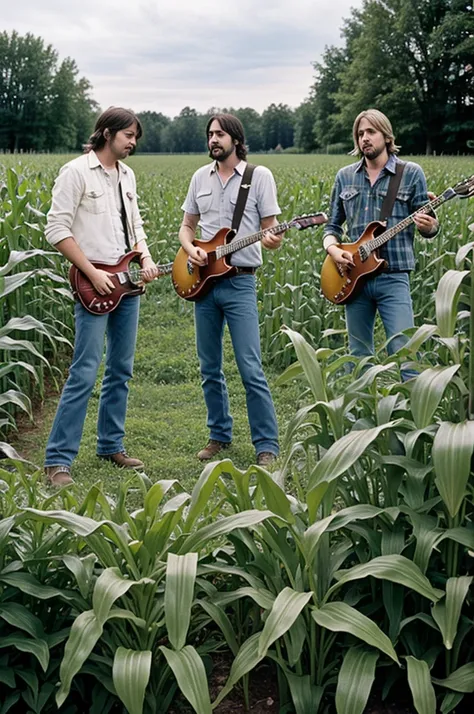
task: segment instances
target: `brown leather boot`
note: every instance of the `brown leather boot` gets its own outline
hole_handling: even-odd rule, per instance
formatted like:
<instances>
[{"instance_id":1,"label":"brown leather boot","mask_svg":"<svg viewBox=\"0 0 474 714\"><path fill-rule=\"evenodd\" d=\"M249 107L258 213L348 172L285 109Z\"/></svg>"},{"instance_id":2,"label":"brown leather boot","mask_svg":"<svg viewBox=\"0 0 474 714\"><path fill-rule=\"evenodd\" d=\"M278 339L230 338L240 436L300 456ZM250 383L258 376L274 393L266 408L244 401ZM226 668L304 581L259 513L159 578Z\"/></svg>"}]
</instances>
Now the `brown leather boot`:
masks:
<instances>
[{"instance_id":1,"label":"brown leather boot","mask_svg":"<svg viewBox=\"0 0 474 714\"><path fill-rule=\"evenodd\" d=\"M221 442L217 440L210 439L208 443L204 448L199 451L197 455L198 459L202 461L211 460L215 456L221 451L227 448L231 445L231 442Z\"/></svg>"},{"instance_id":2,"label":"brown leather boot","mask_svg":"<svg viewBox=\"0 0 474 714\"><path fill-rule=\"evenodd\" d=\"M70 474L70 467L65 465L56 465L52 466L46 466L45 469L46 480L49 485L56 487L60 487L72 484L73 480Z\"/></svg>"},{"instance_id":3,"label":"brown leather boot","mask_svg":"<svg viewBox=\"0 0 474 714\"><path fill-rule=\"evenodd\" d=\"M273 464L276 460L276 456L271 452L262 451L258 454L256 464L263 467L265 468Z\"/></svg>"},{"instance_id":4,"label":"brown leather boot","mask_svg":"<svg viewBox=\"0 0 474 714\"><path fill-rule=\"evenodd\" d=\"M121 468L141 468L145 465L141 460L128 456L125 451L112 454L102 455L97 455L101 458L112 462L116 465Z\"/></svg>"}]
</instances>

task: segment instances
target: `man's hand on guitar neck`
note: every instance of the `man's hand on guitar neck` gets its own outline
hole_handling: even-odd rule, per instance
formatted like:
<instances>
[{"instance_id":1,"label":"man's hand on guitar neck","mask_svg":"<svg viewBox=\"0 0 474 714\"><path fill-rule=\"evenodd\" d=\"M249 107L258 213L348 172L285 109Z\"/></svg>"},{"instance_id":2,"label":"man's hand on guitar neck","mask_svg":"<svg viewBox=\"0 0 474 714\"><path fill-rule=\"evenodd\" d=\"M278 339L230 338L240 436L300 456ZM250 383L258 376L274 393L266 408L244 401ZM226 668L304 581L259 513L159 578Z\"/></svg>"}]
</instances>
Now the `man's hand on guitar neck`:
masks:
<instances>
[{"instance_id":1,"label":"man's hand on guitar neck","mask_svg":"<svg viewBox=\"0 0 474 714\"><path fill-rule=\"evenodd\" d=\"M141 279L141 283L147 283L152 281L158 277L159 273L158 269L156 265L151 256L147 256L141 259L141 269L140 273Z\"/></svg>"}]
</instances>

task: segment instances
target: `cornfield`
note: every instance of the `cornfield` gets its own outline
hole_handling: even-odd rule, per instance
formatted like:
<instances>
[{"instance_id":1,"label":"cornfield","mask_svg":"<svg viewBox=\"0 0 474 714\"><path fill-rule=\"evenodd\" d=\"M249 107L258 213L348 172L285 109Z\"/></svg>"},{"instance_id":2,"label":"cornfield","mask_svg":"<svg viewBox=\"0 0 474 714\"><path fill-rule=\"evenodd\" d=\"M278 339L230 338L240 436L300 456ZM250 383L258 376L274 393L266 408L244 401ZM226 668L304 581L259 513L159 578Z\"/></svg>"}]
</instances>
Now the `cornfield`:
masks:
<instances>
[{"instance_id":1,"label":"cornfield","mask_svg":"<svg viewBox=\"0 0 474 714\"><path fill-rule=\"evenodd\" d=\"M474 335L474 202L453 200L439 211L442 229L433 241L417 241L418 268L411 281L417 325L402 351L388 359L382 347L369 367L361 361L350 375L343 367L348 360L342 310L325 302L318 287L322 260L321 231L288 234L280 251L267 251L259 282L262 348L281 371L279 383L301 381L301 404L288 419L280 468L272 474L254 466L241 472L228 460L206 468L189 495L172 480L153 483L139 473L121 484L116 501L98 484L80 501L67 489L53 496L44 492L39 478L6 443L0 444L9 465L0 475L0 712L55 711L123 712L155 714L166 712L178 690L197 714L209 714L240 681L247 699L249 673L265 659L275 666L281 711L303 714L362 714L375 687L382 698L400 689L409 692L416 714L460 712L464 697L474 693L474 602L472 589L474 542L474 358L471 346ZM43 228L53 179L64 156L5 161L0 178L0 429L9 436L19 410L31 413L31 400L42 396L46 375L57 376L64 343L72 341L71 298L62 261L43 242ZM175 257L181 205L192 171L204 161L198 157L134 157L142 210L155 259L166 263ZM336 169L349 159L286 155L260 158L275 173L283 219L327 208ZM430 190L437 194L472 173L472 161L460 157L421 159ZM212 703L208 677L214 651L226 651L232 662L226 683ZM408 385L400 382L399 365L407 360L416 363L420 375ZM129 511L127 501L131 488L140 494L141 507ZM156 289L176 300L169 282L159 280ZM190 305L180 301L175 309L190 310Z\"/></svg>"}]
</instances>

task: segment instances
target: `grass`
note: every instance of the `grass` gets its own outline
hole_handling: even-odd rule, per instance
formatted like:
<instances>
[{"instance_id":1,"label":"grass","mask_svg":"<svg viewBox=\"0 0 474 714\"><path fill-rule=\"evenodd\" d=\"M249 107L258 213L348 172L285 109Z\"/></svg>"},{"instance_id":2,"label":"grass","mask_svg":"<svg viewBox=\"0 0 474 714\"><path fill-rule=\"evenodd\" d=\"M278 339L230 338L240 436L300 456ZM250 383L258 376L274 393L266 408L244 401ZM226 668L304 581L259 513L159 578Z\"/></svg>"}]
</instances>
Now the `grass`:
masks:
<instances>
[{"instance_id":1,"label":"grass","mask_svg":"<svg viewBox=\"0 0 474 714\"><path fill-rule=\"evenodd\" d=\"M125 443L128 452L144 460L146 473L152 481L163 479L177 479L185 489L191 489L203 469L195 454L207 441L206 412L200 382L199 368L196 354L192 305L178 299L167 282L161 281L152 286L142 300L140 322L133 380L131 381ZM79 487L85 489L99 480L105 484L107 492L114 493L118 484L127 473L96 457L96 426L100 389L99 380L91 397L79 454L73 465L73 476ZM254 460L254 450L250 439L244 391L234 358L229 336L226 331L224 350L224 365L234 421L233 445L225 454L240 468L244 469ZM20 453L39 466L44 462L44 451L59 397L58 392L50 394L36 416L34 428L24 426L13 444ZM272 382L279 373L271 364L265 364L265 371L273 394L281 432L295 411L298 390L294 387L273 389ZM65 356L65 365L71 360L69 354Z\"/></svg>"}]
</instances>

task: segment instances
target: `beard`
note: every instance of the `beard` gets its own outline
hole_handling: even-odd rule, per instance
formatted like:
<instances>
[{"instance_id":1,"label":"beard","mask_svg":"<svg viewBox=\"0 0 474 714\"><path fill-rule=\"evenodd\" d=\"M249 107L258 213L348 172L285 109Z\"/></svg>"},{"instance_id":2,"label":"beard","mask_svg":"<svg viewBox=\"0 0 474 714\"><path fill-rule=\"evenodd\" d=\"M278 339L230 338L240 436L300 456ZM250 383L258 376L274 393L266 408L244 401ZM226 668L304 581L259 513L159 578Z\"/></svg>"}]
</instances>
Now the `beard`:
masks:
<instances>
[{"instance_id":1,"label":"beard","mask_svg":"<svg viewBox=\"0 0 474 714\"><path fill-rule=\"evenodd\" d=\"M386 144L382 147L377 148L371 147L367 147L362 149L362 154L363 152L364 157L372 161L374 160L383 153L386 148Z\"/></svg>"},{"instance_id":2,"label":"beard","mask_svg":"<svg viewBox=\"0 0 474 714\"><path fill-rule=\"evenodd\" d=\"M209 157L219 162L223 162L233 154L235 149L235 145L226 150L219 146L220 147L215 146L209 149Z\"/></svg>"}]
</instances>

